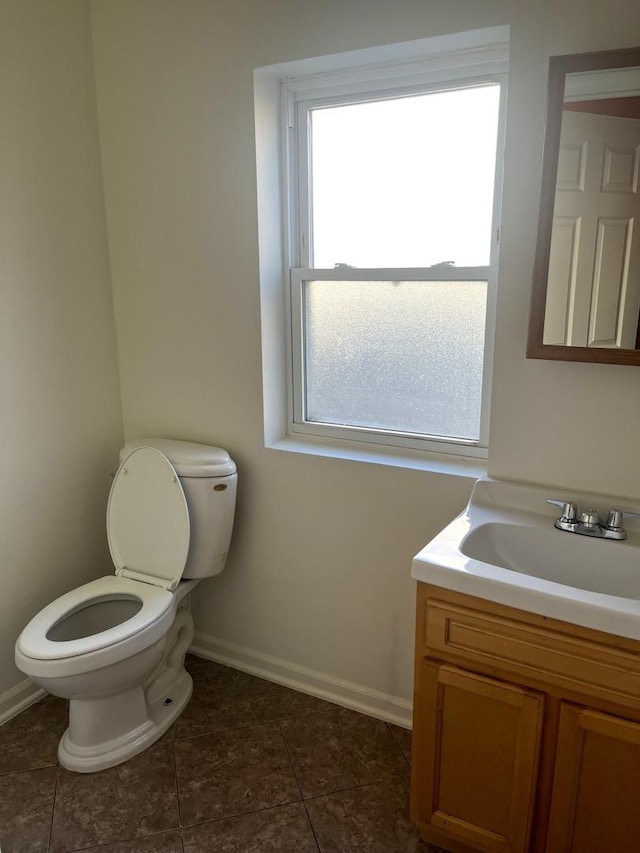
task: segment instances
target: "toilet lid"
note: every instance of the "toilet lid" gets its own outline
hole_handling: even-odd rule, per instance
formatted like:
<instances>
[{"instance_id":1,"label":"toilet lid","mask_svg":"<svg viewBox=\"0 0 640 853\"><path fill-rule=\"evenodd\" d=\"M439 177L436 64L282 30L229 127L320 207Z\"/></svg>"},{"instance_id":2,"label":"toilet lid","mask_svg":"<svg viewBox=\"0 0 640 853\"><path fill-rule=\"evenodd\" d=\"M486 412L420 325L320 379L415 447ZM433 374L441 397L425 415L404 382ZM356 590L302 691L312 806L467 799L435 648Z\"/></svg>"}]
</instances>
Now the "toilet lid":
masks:
<instances>
[{"instance_id":1,"label":"toilet lid","mask_svg":"<svg viewBox=\"0 0 640 853\"><path fill-rule=\"evenodd\" d=\"M144 446L135 449L126 456L116 473L109 497L107 512L107 532L109 547L116 569L116 574L139 580L169 589L175 589L182 575L188 554L190 538L190 520L185 495L175 470L165 455L155 448Z\"/></svg>"}]
</instances>

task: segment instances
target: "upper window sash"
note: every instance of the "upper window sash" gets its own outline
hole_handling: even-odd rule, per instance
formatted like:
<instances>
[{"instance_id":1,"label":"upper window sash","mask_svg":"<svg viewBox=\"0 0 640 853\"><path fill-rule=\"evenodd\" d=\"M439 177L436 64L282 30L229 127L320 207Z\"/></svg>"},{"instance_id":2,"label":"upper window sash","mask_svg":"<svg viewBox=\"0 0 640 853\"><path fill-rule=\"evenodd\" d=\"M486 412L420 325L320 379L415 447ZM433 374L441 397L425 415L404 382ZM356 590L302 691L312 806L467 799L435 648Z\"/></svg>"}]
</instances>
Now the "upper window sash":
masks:
<instances>
[{"instance_id":1,"label":"upper window sash","mask_svg":"<svg viewBox=\"0 0 640 853\"><path fill-rule=\"evenodd\" d=\"M285 263L287 267L308 267L311 256L309 242L309 200L307 196L309 164L308 124L309 108L360 102L496 82L501 84L500 123L498 130L498 166L502 155L509 47L508 40L471 45L465 34L458 34L458 47L446 49L451 42L451 37L435 37L428 41L434 48L423 56L400 59L393 57L394 45L388 60L364 64L356 64L359 53L344 55L345 66L337 70L322 70L309 75L284 77L280 79L281 99L281 114L283 118L283 174L285 182L284 196L286 220L285 249ZM379 56L386 52L383 46L375 50ZM497 169L496 190L500 187Z\"/></svg>"},{"instance_id":2,"label":"upper window sash","mask_svg":"<svg viewBox=\"0 0 640 853\"><path fill-rule=\"evenodd\" d=\"M399 87L393 78L387 86L355 93L351 92L310 97L306 88L299 91L283 88L285 134L288 141L286 156L288 227L287 251L289 268L313 268L312 212L311 145L311 114L314 109L379 101L389 99L479 87L493 84L500 86L500 96L494 189L490 265L497 266L499 237L498 228L501 196L504 122L506 99L506 72L469 76L469 69L458 76L451 74L452 69L447 69L451 76L423 81L414 80L412 84Z\"/></svg>"}]
</instances>

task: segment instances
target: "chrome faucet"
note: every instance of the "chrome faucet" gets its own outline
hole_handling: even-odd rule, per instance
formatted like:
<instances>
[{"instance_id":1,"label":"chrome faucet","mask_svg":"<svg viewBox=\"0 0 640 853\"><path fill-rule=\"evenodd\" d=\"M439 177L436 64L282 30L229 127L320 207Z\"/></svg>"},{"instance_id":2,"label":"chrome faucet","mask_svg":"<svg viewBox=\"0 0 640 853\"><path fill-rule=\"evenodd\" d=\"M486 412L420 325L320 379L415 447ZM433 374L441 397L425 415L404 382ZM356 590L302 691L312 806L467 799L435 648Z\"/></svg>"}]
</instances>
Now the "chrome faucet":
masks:
<instances>
[{"instance_id":1,"label":"chrome faucet","mask_svg":"<svg viewBox=\"0 0 640 853\"><path fill-rule=\"evenodd\" d=\"M606 524L602 522L597 511L592 508L578 514L577 506L573 502L549 499L547 503L561 507L561 513L555 522L555 527L560 530L593 537L617 540L623 540L627 538L627 533L623 526L623 512L617 508L609 511ZM627 512L626 516L634 518L640 518L640 513Z\"/></svg>"}]
</instances>

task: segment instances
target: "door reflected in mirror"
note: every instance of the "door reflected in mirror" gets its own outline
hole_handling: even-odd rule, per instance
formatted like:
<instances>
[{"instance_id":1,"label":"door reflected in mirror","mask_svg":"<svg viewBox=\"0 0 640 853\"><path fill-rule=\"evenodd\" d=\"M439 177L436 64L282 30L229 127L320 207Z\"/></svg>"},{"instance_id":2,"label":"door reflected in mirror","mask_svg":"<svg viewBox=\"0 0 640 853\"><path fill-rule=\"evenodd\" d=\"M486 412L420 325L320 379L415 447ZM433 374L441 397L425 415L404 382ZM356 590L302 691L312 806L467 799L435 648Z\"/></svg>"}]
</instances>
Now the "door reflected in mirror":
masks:
<instances>
[{"instance_id":1,"label":"door reflected in mirror","mask_svg":"<svg viewBox=\"0 0 640 853\"><path fill-rule=\"evenodd\" d=\"M533 293L528 357L640 363L640 49L551 58L550 66L548 119L535 277Z\"/></svg>"},{"instance_id":2,"label":"door reflected in mirror","mask_svg":"<svg viewBox=\"0 0 640 853\"><path fill-rule=\"evenodd\" d=\"M640 68L566 74L551 245L543 343L574 346L632 348L637 346L640 299L640 196L638 192L638 175L640 148Z\"/></svg>"}]
</instances>

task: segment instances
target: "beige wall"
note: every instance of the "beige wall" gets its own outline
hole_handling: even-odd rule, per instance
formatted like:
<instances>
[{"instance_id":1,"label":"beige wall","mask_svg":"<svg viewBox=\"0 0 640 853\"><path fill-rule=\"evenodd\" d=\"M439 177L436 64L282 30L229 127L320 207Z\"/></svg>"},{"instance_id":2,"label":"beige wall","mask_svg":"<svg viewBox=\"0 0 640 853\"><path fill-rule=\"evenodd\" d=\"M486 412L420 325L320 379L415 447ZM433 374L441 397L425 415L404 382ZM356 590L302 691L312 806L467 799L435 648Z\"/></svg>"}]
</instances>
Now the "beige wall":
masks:
<instances>
[{"instance_id":1,"label":"beige wall","mask_svg":"<svg viewBox=\"0 0 640 853\"><path fill-rule=\"evenodd\" d=\"M122 429L97 126L88 3L82 0L0 0L0 113L2 126L0 152L0 440L2 447L0 570L0 696L25 678L12 664L15 638L36 611L64 591L109 570L104 528L104 510L108 478L122 435Z\"/></svg>"},{"instance_id":2,"label":"beige wall","mask_svg":"<svg viewBox=\"0 0 640 853\"><path fill-rule=\"evenodd\" d=\"M493 475L562 485L640 497L640 456L636 434L640 413L640 371L634 368L525 361L524 351L537 212L544 118L547 58L550 54L629 46L640 31L640 6L626 1L538 0L311 0L92 0L95 62L125 425L129 437L150 433L221 443L237 458L241 478L239 512L232 554L225 573L200 587L194 607L200 632L402 698L411 696L413 589L408 572L411 555L463 506L472 482L466 479L267 450L263 446L252 74L254 66L496 24L511 24L512 41L501 270L490 466Z\"/></svg>"}]
</instances>

